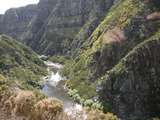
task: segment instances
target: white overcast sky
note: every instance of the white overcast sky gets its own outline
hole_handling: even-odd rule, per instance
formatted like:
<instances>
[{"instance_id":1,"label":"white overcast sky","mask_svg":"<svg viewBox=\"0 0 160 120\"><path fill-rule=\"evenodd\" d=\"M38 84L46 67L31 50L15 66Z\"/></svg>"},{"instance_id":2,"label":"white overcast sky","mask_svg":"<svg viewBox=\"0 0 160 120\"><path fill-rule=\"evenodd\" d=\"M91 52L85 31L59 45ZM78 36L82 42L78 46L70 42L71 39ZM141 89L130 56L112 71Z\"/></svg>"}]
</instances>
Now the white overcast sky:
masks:
<instances>
[{"instance_id":1,"label":"white overcast sky","mask_svg":"<svg viewBox=\"0 0 160 120\"><path fill-rule=\"evenodd\" d=\"M0 14L3 14L7 9L12 8L24 6L29 4L38 3L39 0L0 0Z\"/></svg>"}]
</instances>

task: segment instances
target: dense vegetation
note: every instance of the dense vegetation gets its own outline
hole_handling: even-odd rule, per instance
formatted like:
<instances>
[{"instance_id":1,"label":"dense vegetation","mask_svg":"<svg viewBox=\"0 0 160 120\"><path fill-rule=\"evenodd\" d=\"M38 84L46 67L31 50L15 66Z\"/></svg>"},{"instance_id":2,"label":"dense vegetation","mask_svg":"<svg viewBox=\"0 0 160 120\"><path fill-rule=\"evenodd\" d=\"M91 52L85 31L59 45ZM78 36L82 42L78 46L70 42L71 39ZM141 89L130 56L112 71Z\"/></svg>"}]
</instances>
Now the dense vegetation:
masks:
<instances>
[{"instance_id":1,"label":"dense vegetation","mask_svg":"<svg viewBox=\"0 0 160 120\"><path fill-rule=\"evenodd\" d=\"M109 119L117 120L117 117L110 113L104 114L101 112L112 112L118 115L123 120L144 120L149 119L158 120L160 115L160 72L159 68L160 56L158 52L160 49L160 4L159 0L85 0L80 0L74 1L70 0L66 1L60 0L50 0L46 1L40 0L38 7L39 11L32 16L34 18L25 26L26 32L18 36L19 40L32 47L37 53L49 55L43 59L45 60L49 60L56 63L60 63L64 65L62 73L67 79L65 82L68 94L76 102L91 109L88 111L89 120L105 120ZM38 83L41 77L46 74L45 66L42 61L38 58L38 55L27 47L4 35L0 35L0 84L3 84L0 88L3 91L10 84L10 80L14 81L12 84L18 85L21 89L31 89L40 87ZM3 23L1 20L4 20L5 16L0 17L0 27ZM10 34L0 28L0 32ZM12 31L13 33L17 35L16 31ZM5 82L8 85L3 86ZM62 106L57 103L58 107Z\"/></svg>"},{"instance_id":2,"label":"dense vegetation","mask_svg":"<svg viewBox=\"0 0 160 120\"><path fill-rule=\"evenodd\" d=\"M131 50L138 46L149 39L152 40L159 40L159 26L160 28L159 20L150 19L149 20L147 16L159 10L159 6L156 6L157 1L150 1L128 0L124 0L119 2L113 6L106 15L106 17L87 40L84 43L82 49L79 50L79 55L70 62L67 63L64 69L64 75L68 75L69 81L67 84L71 89L76 89L81 97L85 99L92 99L99 94L96 93L101 89L101 85L103 85L103 81L107 81L109 79L102 77L111 70L115 70L115 73L111 74L114 78L111 79L114 81L119 80L123 75L121 69L123 69L122 65L117 63L122 60L121 59L129 54ZM104 97L103 96L104 106L107 110L110 105L116 113L121 112L115 110L117 106L113 107L117 103L110 104L113 102L106 99L109 99ZM101 94L104 96L107 94L113 94L113 92L106 91ZM142 67L144 74L139 75L141 76L147 76L143 68ZM146 57L146 61L149 59L149 62L153 60ZM139 50L138 52L142 51L145 55L145 50ZM109 88L113 86L107 82ZM118 72L121 76L115 76ZM123 78L129 81L130 78ZM117 69L113 69L115 65ZM150 65L148 69L152 69ZM118 84L120 89L122 86ZM158 66L158 59L156 63ZM103 86L105 90L106 87L107 86ZM158 95L158 92L154 93ZM156 56L155 54L152 56ZM126 58L126 60L130 58ZM150 115L148 114L146 117ZM159 57L156 58L159 59ZM126 112L127 115L127 109ZM154 35L156 36L151 36ZM124 81L119 81L122 82ZM150 104L152 103L147 103Z\"/></svg>"},{"instance_id":3,"label":"dense vegetation","mask_svg":"<svg viewBox=\"0 0 160 120\"><path fill-rule=\"evenodd\" d=\"M38 84L38 80L39 82L44 74L45 76L47 72L46 71L45 66L42 61L38 58L37 54L35 53L30 49L18 42L7 36L3 35L1 35L0 38L0 73L4 75L6 77L10 79L18 81L19 83L24 85L26 88L28 83L29 85L29 81L35 81L35 84Z\"/></svg>"}]
</instances>

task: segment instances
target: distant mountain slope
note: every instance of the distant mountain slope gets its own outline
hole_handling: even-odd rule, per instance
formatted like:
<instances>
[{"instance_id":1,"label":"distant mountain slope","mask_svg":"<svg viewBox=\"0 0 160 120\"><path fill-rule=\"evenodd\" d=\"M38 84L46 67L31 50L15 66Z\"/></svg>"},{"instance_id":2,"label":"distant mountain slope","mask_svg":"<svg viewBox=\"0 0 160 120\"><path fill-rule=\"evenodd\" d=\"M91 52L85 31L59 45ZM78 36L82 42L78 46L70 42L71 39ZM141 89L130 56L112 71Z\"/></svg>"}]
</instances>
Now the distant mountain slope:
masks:
<instances>
[{"instance_id":1,"label":"distant mountain slope","mask_svg":"<svg viewBox=\"0 0 160 120\"><path fill-rule=\"evenodd\" d=\"M95 22L93 23L89 23L93 25L91 30L89 34L99 22L99 21L108 8L110 8L113 3L113 0L104 0L100 1L92 0L53 0L54 1L48 0L49 1L41 0L39 4L38 5L39 11L36 17L33 21L31 26L26 33L23 34L23 39L26 41L27 45L31 46L33 49L40 53L51 54L49 55L58 54L65 54L71 52L72 52L72 46L76 47L78 45L71 44L74 40L76 35L78 34L81 28L81 27L90 22ZM95 21L96 14L98 14L99 18ZM89 28L84 28L88 31ZM105 1L110 1L110 3L108 2Z\"/></svg>"},{"instance_id":2,"label":"distant mountain slope","mask_svg":"<svg viewBox=\"0 0 160 120\"><path fill-rule=\"evenodd\" d=\"M0 33L3 33L13 37L16 39L20 40L21 38L22 33L26 31L27 27L30 23L33 18L37 13L38 9L37 11L37 6L35 5L27 5L29 6L18 8L14 8L7 10L5 14L4 15L0 15Z\"/></svg>"}]
</instances>

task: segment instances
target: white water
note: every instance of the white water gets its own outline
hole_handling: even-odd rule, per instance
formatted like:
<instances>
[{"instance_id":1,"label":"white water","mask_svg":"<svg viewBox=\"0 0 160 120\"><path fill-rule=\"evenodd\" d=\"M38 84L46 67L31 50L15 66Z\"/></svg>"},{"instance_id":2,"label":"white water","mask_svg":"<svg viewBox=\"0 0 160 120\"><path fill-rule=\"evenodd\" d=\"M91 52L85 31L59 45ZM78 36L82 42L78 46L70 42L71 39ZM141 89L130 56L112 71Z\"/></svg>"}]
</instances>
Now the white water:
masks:
<instances>
[{"instance_id":1,"label":"white water","mask_svg":"<svg viewBox=\"0 0 160 120\"><path fill-rule=\"evenodd\" d=\"M79 120L85 120L87 119L87 115L86 115L85 111L82 106L72 101L67 95L65 89L64 91L64 86L59 84L61 80L62 81L66 79L64 78L60 75L59 70L63 68L63 65L57 63L53 63L49 61L45 62L45 63L48 67L48 76L47 76L44 78L45 80L44 88L43 88L42 92L49 97L54 97L59 99L63 102L64 106L64 110L68 115L74 119ZM52 67L53 68L57 69L57 71L55 72L52 71Z\"/></svg>"},{"instance_id":2,"label":"white water","mask_svg":"<svg viewBox=\"0 0 160 120\"><path fill-rule=\"evenodd\" d=\"M50 85L51 86L56 87L60 81L64 80L64 78L60 76L62 75L58 74L60 73L58 72L55 73L51 71L49 76L48 77L48 81L47 79L46 84Z\"/></svg>"}]
</instances>

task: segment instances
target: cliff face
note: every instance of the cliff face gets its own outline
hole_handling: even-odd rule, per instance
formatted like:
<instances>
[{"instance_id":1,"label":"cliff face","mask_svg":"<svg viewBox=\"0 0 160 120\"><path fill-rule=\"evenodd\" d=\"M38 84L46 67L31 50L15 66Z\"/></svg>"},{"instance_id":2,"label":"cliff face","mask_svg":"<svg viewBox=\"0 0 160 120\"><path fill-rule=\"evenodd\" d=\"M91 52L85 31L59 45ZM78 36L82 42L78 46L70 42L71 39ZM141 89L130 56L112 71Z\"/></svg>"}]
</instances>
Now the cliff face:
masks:
<instances>
[{"instance_id":1,"label":"cliff face","mask_svg":"<svg viewBox=\"0 0 160 120\"><path fill-rule=\"evenodd\" d=\"M98 2L95 0L63 0L56 1L56 0L53 1L49 0L44 0L39 3L38 7L39 11L37 16L36 17L33 21L31 26L28 30L24 35L23 40L30 46L35 50L40 53L49 54L64 54L72 52L77 46L79 49L83 42L81 37L79 36L84 36L89 37L89 36L95 27L97 26L107 9L109 9L113 3L113 0L102 0ZM78 33L82 27L83 25L86 32L82 33ZM77 42L81 42L79 46L79 43Z\"/></svg>"},{"instance_id":2,"label":"cliff face","mask_svg":"<svg viewBox=\"0 0 160 120\"><path fill-rule=\"evenodd\" d=\"M29 5L29 6L18 8L10 9L3 15L1 15L0 20L0 32L11 36L19 40L21 39L21 37L22 33L26 31L28 25L34 16L37 12L37 7L34 5Z\"/></svg>"},{"instance_id":3,"label":"cliff face","mask_svg":"<svg viewBox=\"0 0 160 120\"><path fill-rule=\"evenodd\" d=\"M70 40L71 42L75 35L79 30L82 25L83 27L84 22L87 18L87 15L92 7L92 2L91 2L84 0L66 0L60 0L51 3L46 1L45 0L46 4L52 5L52 9L50 9L49 14L50 15L44 18L48 18L45 20L43 20L44 24L42 24L42 27L38 26L36 26L40 28L38 32L37 30L37 34L32 42L28 42L31 47L37 51L42 53L55 54L59 53L63 53L63 47L64 49L66 48L62 45L66 43L67 45L65 46L69 46ZM39 6L40 11L41 10L39 14L42 15L43 15L43 12L46 16L46 12L44 11L42 6ZM42 16L37 16L37 19L41 18ZM40 4L44 5L43 1L38 4ZM89 7L84 7L87 6ZM26 39L28 38L23 38Z\"/></svg>"},{"instance_id":4,"label":"cliff face","mask_svg":"<svg viewBox=\"0 0 160 120\"><path fill-rule=\"evenodd\" d=\"M26 32L22 34L22 38L21 38L27 45L31 46L35 51L36 47L38 47L39 43L38 43L41 38L42 37L45 30L45 25L47 25L47 21L49 16L50 16L51 12L56 5L57 4L57 0L40 0L39 4L37 5L37 9L38 11L34 18L32 19L31 23L28 27Z\"/></svg>"}]
</instances>

